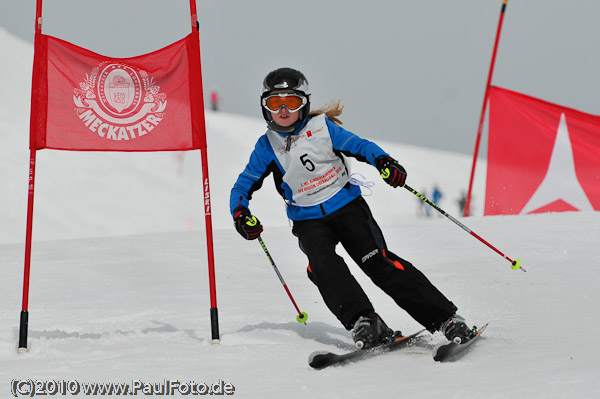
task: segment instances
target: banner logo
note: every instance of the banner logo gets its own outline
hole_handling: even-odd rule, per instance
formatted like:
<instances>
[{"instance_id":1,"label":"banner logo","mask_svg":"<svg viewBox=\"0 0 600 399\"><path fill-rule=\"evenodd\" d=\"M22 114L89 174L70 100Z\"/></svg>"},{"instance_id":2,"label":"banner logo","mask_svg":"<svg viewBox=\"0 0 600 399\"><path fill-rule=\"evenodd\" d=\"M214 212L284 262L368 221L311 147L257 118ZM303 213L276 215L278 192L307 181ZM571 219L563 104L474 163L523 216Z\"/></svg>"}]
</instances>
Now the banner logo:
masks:
<instances>
[{"instance_id":1,"label":"banner logo","mask_svg":"<svg viewBox=\"0 0 600 399\"><path fill-rule=\"evenodd\" d=\"M490 108L485 215L533 214L532 213L600 210L600 117L555 104L505 89L494 87L490 91Z\"/></svg>"},{"instance_id":2,"label":"banner logo","mask_svg":"<svg viewBox=\"0 0 600 399\"><path fill-rule=\"evenodd\" d=\"M536 190L519 214L535 213L541 210L546 212L566 210L580 210L593 211L594 209L580 183L576 173L575 165L572 146L569 135L565 114L561 113L560 120L548 168L543 181Z\"/></svg>"},{"instance_id":3,"label":"banner logo","mask_svg":"<svg viewBox=\"0 0 600 399\"><path fill-rule=\"evenodd\" d=\"M73 100L76 106L75 111L78 117L89 130L103 138L111 140L132 140L150 133L165 117L164 111L167 105L166 94L160 92L160 87L154 79L148 75L146 71L132 67L123 63L113 62L105 62L92 69L90 75L86 74L85 79L79 83L79 88L74 88Z\"/></svg>"}]
</instances>

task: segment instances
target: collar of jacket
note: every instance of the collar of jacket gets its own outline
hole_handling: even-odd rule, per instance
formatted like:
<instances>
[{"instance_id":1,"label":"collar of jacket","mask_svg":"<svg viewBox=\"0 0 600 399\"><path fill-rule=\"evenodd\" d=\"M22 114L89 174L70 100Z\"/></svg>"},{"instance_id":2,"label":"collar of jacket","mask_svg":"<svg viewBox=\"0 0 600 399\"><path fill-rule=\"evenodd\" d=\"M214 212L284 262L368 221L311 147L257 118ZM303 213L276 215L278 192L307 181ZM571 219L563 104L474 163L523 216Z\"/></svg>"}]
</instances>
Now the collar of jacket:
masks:
<instances>
[{"instance_id":1,"label":"collar of jacket","mask_svg":"<svg viewBox=\"0 0 600 399\"><path fill-rule=\"evenodd\" d=\"M307 124L312 118L313 117L309 117L304 123L300 124L299 125L297 121L296 124L298 124L298 125L292 133L289 133L275 132L282 136L285 137L289 135L297 135Z\"/></svg>"}]
</instances>

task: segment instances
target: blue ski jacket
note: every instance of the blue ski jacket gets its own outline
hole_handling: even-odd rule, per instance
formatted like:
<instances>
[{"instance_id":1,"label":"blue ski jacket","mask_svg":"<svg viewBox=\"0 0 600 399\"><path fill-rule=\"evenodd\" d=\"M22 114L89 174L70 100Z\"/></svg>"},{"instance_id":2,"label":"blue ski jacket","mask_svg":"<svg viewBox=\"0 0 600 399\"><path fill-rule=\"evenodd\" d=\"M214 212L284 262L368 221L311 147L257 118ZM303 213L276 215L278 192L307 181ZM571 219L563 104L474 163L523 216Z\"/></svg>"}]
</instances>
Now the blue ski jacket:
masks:
<instances>
[{"instance_id":1,"label":"blue ski jacket","mask_svg":"<svg viewBox=\"0 0 600 399\"><path fill-rule=\"evenodd\" d=\"M278 193L283 197L287 205L287 215L289 219L294 220L318 219L333 213L361 195L360 187L348 183L332 197L322 203L311 206L296 206L291 202L292 194L290 187L282 180L286 172L279 162L265 133L259 138L244 170L239 176L231 191L230 200L230 209L232 216L236 207L241 206L248 207L253 193L262 187L263 180L272 172ZM361 138L339 126L329 120L325 119L335 153L355 158L360 161L365 162L375 166L374 159L382 155L389 155L374 143ZM310 119L295 130L292 134L297 135ZM288 136L284 133L279 133L283 136Z\"/></svg>"}]
</instances>

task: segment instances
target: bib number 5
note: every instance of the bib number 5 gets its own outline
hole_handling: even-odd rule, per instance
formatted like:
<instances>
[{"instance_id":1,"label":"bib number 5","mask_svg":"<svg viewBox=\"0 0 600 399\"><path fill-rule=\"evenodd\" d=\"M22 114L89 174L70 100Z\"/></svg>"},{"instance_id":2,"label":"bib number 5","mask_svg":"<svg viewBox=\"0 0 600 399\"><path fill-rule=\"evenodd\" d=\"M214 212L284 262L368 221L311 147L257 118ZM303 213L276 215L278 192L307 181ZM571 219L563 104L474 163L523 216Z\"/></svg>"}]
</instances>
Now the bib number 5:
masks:
<instances>
[{"instance_id":1,"label":"bib number 5","mask_svg":"<svg viewBox=\"0 0 600 399\"><path fill-rule=\"evenodd\" d=\"M309 154L305 154L299 157L303 165L307 170L311 172L315 170L316 169L314 164L311 160L307 158Z\"/></svg>"}]
</instances>

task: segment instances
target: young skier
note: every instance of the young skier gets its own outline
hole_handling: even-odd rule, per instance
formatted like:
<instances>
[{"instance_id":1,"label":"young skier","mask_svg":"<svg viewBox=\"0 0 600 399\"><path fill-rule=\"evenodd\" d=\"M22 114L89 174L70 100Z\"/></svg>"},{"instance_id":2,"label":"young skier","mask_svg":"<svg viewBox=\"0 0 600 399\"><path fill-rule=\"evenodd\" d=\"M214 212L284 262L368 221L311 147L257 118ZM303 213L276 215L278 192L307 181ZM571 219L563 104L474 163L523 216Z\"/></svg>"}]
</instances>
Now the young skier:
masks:
<instances>
[{"instance_id":1,"label":"young skier","mask_svg":"<svg viewBox=\"0 0 600 399\"><path fill-rule=\"evenodd\" d=\"M253 193L261 187L264 179L272 172L277 190L287 204L287 217L293 221L293 232L309 261L308 276L318 288L327 307L351 333L358 348L368 348L384 342L392 336L393 332L378 315L366 294L350 272L342 257L336 254L335 247L339 242L363 271L402 308L430 332L442 331L450 341L465 342L474 337L474 328L469 328L462 317L456 315L457 307L450 301L415 267L389 250L382 235L358 186L351 184L342 154L370 164L379 170L384 181L393 187L403 187L407 174L403 167L378 146L340 127L339 117L342 111L339 102L310 113L310 91L307 79L300 71L289 68L280 68L269 73L264 79L260 98L263 117L267 123L267 132L258 139L247 166L239 176L231 191L230 207L236 229L247 240L257 239L264 228L248 207Z\"/></svg>"}]
</instances>

